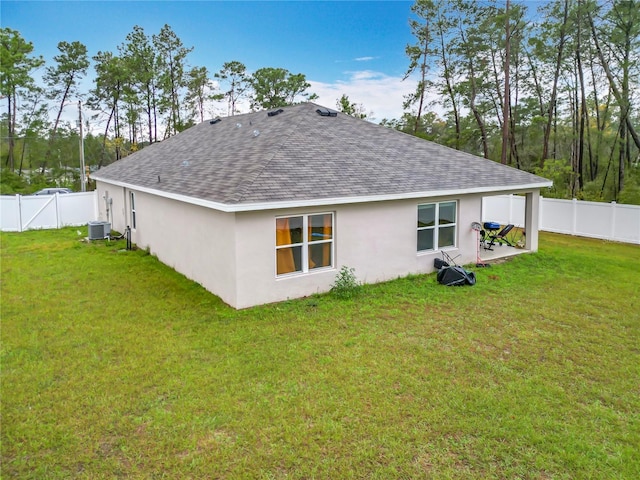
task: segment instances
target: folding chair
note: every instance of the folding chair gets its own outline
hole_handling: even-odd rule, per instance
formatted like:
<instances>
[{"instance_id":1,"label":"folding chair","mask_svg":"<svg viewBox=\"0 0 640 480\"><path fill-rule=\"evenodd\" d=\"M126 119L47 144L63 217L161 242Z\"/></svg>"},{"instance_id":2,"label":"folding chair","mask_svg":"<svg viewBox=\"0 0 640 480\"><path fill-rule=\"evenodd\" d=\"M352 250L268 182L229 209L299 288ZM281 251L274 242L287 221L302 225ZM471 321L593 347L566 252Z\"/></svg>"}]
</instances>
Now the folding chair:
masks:
<instances>
[{"instance_id":1,"label":"folding chair","mask_svg":"<svg viewBox=\"0 0 640 480\"><path fill-rule=\"evenodd\" d=\"M514 224L508 224L497 233L487 233L484 242L484 246L485 250L492 250L492 247L497 244L500 245L505 244L513 247L514 246L509 240L506 236L514 227Z\"/></svg>"}]
</instances>

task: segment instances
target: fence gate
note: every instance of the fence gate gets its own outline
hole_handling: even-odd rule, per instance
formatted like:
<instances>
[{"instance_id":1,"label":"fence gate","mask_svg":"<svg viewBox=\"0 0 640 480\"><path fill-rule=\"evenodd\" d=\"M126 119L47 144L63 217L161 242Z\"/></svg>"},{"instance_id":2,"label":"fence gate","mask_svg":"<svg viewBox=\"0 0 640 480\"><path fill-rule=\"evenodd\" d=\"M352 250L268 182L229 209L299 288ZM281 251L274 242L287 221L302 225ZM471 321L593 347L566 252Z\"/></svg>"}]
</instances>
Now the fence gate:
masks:
<instances>
[{"instance_id":1,"label":"fence gate","mask_svg":"<svg viewBox=\"0 0 640 480\"><path fill-rule=\"evenodd\" d=\"M57 194L52 195L26 196L19 195L11 196L0 196L0 218L2 231L22 231L32 229L54 229L66 226L76 226L85 225L90 221L96 219L98 214L96 192L84 192L82 193Z\"/></svg>"}]
</instances>

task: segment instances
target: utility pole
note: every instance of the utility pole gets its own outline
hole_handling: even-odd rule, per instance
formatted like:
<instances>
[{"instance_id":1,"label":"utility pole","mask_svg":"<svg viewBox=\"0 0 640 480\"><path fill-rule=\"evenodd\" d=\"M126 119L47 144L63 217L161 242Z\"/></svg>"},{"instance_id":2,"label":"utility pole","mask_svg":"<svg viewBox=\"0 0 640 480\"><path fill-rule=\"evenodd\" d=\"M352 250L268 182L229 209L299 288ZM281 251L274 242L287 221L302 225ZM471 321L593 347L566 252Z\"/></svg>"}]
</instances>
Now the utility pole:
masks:
<instances>
[{"instance_id":1,"label":"utility pole","mask_svg":"<svg viewBox=\"0 0 640 480\"><path fill-rule=\"evenodd\" d=\"M84 192L86 191L86 174L85 170L84 147L83 128L82 119L82 115L81 102L79 99L78 104L78 112L79 116L78 120L79 130L79 147L80 169L80 175L81 191Z\"/></svg>"}]
</instances>

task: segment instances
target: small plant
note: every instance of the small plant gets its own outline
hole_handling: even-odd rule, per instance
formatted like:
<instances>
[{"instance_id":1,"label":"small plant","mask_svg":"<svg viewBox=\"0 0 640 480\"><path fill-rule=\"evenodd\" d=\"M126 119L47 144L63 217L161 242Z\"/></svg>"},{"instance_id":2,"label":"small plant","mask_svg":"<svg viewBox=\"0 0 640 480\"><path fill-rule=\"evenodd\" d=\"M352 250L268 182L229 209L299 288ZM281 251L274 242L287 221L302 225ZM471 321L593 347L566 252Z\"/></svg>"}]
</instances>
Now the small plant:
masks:
<instances>
[{"instance_id":1,"label":"small plant","mask_svg":"<svg viewBox=\"0 0 640 480\"><path fill-rule=\"evenodd\" d=\"M525 248L526 241L525 236L525 232L523 228L517 227L512 229L510 233L506 236L509 243L517 248Z\"/></svg>"},{"instance_id":2,"label":"small plant","mask_svg":"<svg viewBox=\"0 0 640 480\"><path fill-rule=\"evenodd\" d=\"M334 282L331 288L331 292L339 298L344 299L348 299L356 296L361 285L357 280L354 268L350 268L346 266L342 266L336 277Z\"/></svg>"}]
</instances>

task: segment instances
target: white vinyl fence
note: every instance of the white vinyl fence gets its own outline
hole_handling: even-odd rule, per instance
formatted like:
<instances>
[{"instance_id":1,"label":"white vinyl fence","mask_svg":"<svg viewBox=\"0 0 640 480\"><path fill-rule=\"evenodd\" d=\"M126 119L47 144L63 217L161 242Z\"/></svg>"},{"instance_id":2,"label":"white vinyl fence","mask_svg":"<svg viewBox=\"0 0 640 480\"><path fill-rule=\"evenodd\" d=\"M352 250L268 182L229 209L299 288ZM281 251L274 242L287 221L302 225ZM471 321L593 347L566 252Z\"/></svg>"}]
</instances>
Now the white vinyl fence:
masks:
<instances>
[{"instance_id":1,"label":"white vinyl fence","mask_svg":"<svg viewBox=\"0 0 640 480\"><path fill-rule=\"evenodd\" d=\"M0 195L0 227L2 231L10 231L19 232L31 229L54 229L69 226L76 226L85 225L90 221L96 220L98 215L97 192L88 192L50 195L26 196L18 195L12 196Z\"/></svg>"},{"instance_id":2,"label":"white vinyl fence","mask_svg":"<svg viewBox=\"0 0 640 480\"><path fill-rule=\"evenodd\" d=\"M549 199L540 197L539 228L544 231L612 240L622 242L640 244L640 206L611 203L604 203L569 200ZM0 196L0 226L2 231L22 231L30 229L49 229L70 226L81 226L98 219L98 205L97 192L92 192L39 196ZM482 203L482 221L493 221L503 224L513 224L517 226L524 226L525 198L517 195L485 196Z\"/></svg>"},{"instance_id":3,"label":"white vinyl fence","mask_svg":"<svg viewBox=\"0 0 640 480\"><path fill-rule=\"evenodd\" d=\"M611 240L620 242L640 244L640 206L613 203L605 203L571 200L549 199L541 197L539 213L539 229L544 231ZM524 226L525 198L517 195L503 195L483 198L482 213L482 221L493 221L503 224L513 224L517 226Z\"/></svg>"}]
</instances>

